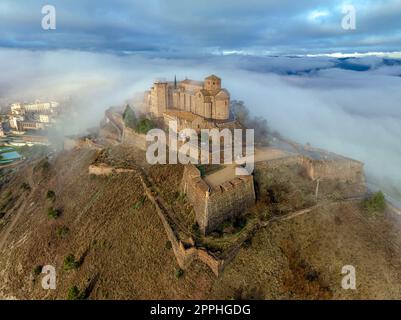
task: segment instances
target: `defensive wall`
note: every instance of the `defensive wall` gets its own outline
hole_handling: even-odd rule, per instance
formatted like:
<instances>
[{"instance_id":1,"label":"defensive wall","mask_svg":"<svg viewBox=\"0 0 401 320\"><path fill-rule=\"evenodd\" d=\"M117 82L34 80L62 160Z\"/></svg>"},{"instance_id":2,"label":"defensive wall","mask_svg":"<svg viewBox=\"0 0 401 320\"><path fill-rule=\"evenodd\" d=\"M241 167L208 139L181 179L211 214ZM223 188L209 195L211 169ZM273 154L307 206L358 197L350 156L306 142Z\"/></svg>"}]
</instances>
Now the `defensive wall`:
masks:
<instances>
[{"instance_id":1,"label":"defensive wall","mask_svg":"<svg viewBox=\"0 0 401 320\"><path fill-rule=\"evenodd\" d=\"M283 165L298 165L305 169L308 177L313 180L338 180L343 182L358 183L364 183L363 163L355 160L339 156L334 158L324 159L315 159L302 155L295 155L286 157L258 162L256 166L265 167L268 169L274 169Z\"/></svg>"},{"instance_id":2,"label":"defensive wall","mask_svg":"<svg viewBox=\"0 0 401 320\"><path fill-rule=\"evenodd\" d=\"M215 187L211 187L202 179L200 171L195 165L187 164L184 169L181 188L188 198L194 208L196 219L202 232L207 234L214 230L224 221L235 217L244 211L255 203L255 193L254 189L253 176L239 176L233 179Z\"/></svg>"}]
</instances>

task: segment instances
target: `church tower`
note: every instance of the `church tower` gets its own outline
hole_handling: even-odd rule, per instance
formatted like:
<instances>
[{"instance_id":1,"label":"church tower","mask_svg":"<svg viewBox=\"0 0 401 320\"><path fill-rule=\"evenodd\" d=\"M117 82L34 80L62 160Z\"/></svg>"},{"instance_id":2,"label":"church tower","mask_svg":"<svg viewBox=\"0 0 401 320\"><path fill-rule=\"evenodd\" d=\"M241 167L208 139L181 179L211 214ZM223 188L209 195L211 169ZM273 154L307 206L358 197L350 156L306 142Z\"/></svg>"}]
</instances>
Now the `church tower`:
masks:
<instances>
[{"instance_id":1,"label":"church tower","mask_svg":"<svg viewBox=\"0 0 401 320\"><path fill-rule=\"evenodd\" d=\"M206 77L204 81L204 89L208 90L211 94L214 94L221 90L221 79L215 75L211 75L211 76Z\"/></svg>"}]
</instances>

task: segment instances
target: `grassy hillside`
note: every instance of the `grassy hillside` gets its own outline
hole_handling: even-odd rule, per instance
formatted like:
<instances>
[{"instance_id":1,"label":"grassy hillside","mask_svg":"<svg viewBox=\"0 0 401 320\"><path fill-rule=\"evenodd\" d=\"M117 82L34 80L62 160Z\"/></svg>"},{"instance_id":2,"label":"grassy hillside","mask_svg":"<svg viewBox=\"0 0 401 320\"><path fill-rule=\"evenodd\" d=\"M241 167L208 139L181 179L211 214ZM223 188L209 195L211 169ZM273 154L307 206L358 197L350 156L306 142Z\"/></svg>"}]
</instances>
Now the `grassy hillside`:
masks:
<instances>
[{"instance_id":1,"label":"grassy hillside","mask_svg":"<svg viewBox=\"0 0 401 320\"><path fill-rule=\"evenodd\" d=\"M381 216L370 216L361 211L361 205L357 203L327 206L287 221L275 222L260 230L229 265L221 277L217 278L200 262L194 263L181 277L177 277L178 266L160 221L150 202L143 198L143 190L135 173L131 173L101 177L88 175L88 166L98 156L95 150L82 149L62 153L53 159L40 158L3 177L0 192L0 203L2 215L0 219L0 296L21 299L66 299L70 289L75 286L89 299L207 299L211 298L232 299L259 298L297 299L302 298L400 298L401 287L400 274L399 217L388 212ZM166 180L171 182L171 189L165 194L174 197L182 168L169 166L169 175L159 167L147 168L157 181L158 176L161 189L165 188ZM109 150L108 159L117 163L144 165L143 154L120 146ZM356 266L358 290L350 292L341 289L341 265L350 264ZM40 267L47 264L55 266L57 271L57 289L47 291L42 289ZM49 215L49 209L58 213Z\"/></svg>"}]
</instances>

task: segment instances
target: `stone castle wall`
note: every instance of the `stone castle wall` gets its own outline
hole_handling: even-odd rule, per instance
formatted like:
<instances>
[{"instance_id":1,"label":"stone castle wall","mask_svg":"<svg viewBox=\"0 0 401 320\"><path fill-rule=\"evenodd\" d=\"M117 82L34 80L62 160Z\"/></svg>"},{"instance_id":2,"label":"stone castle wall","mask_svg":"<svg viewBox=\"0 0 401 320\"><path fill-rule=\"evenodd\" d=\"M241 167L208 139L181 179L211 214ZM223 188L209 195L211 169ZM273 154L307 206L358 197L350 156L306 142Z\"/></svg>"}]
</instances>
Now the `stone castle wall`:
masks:
<instances>
[{"instance_id":1,"label":"stone castle wall","mask_svg":"<svg viewBox=\"0 0 401 320\"><path fill-rule=\"evenodd\" d=\"M303 158L303 165L307 172L309 177L313 180L322 179L322 180L329 179L334 179L345 182L360 183L364 181L363 167L363 163L354 160L343 158L345 159L323 160L314 160Z\"/></svg>"},{"instance_id":2,"label":"stone castle wall","mask_svg":"<svg viewBox=\"0 0 401 320\"><path fill-rule=\"evenodd\" d=\"M99 164L91 164L88 169L88 173L90 174L102 176L103 175L107 176L112 174L116 174L132 172L136 171L132 169L121 168L117 168L110 166L106 164L101 163Z\"/></svg>"},{"instance_id":3,"label":"stone castle wall","mask_svg":"<svg viewBox=\"0 0 401 320\"><path fill-rule=\"evenodd\" d=\"M210 188L202 178L199 170L194 165L190 164L185 167L183 175L182 186L183 192L185 192L194 209L196 215L196 219L199 225L201 231L205 234L209 233L214 230L224 221L235 217L255 203L255 193L254 189L253 176L241 176L234 179L214 188Z\"/></svg>"},{"instance_id":4,"label":"stone castle wall","mask_svg":"<svg viewBox=\"0 0 401 320\"><path fill-rule=\"evenodd\" d=\"M364 183L363 163L358 161L346 158L339 158L324 160L318 160L312 159L303 155L296 155L287 157L259 162L256 166L265 167L269 169L274 169L283 165L298 165L304 168L309 178L313 180L338 180L343 182L360 183Z\"/></svg>"},{"instance_id":5,"label":"stone castle wall","mask_svg":"<svg viewBox=\"0 0 401 320\"><path fill-rule=\"evenodd\" d=\"M145 177L141 175L140 178L146 194L149 199L155 207L157 213L162 222L164 228L167 236L172 246L173 251L179 265L183 269L187 269L194 260L199 260L206 264L216 276L219 276L226 264L224 260L216 257L203 248L198 248L192 245L186 246L179 238L172 227L172 223L169 219L168 215L162 208L156 196L149 187Z\"/></svg>"},{"instance_id":6,"label":"stone castle wall","mask_svg":"<svg viewBox=\"0 0 401 320\"><path fill-rule=\"evenodd\" d=\"M113 126L117 131L119 135L114 138L121 142L130 146L133 146L142 150L146 152L148 144L146 140L146 135L137 133L132 129L126 126L123 119L121 114L114 112L106 111L105 118L106 116L106 122Z\"/></svg>"},{"instance_id":7,"label":"stone castle wall","mask_svg":"<svg viewBox=\"0 0 401 320\"><path fill-rule=\"evenodd\" d=\"M256 199L255 196L253 176L242 176L236 178L221 185L216 188L213 188L207 200L207 209L206 216L208 221L205 227L205 233L211 232L223 222L228 219L234 218L243 212L254 204Z\"/></svg>"},{"instance_id":8,"label":"stone castle wall","mask_svg":"<svg viewBox=\"0 0 401 320\"><path fill-rule=\"evenodd\" d=\"M148 144L146 140L146 135L137 133L132 129L124 126L122 141L123 143L140 149L144 151L148 150L147 149Z\"/></svg>"},{"instance_id":9,"label":"stone castle wall","mask_svg":"<svg viewBox=\"0 0 401 320\"><path fill-rule=\"evenodd\" d=\"M206 195L210 192L210 188L205 181L201 178L201 174L199 170L193 165L185 166L181 185L183 192L187 194L188 199L193 206L195 213L197 222L202 230L207 223L206 214L207 203L206 199Z\"/></svg>"}]
</instances>

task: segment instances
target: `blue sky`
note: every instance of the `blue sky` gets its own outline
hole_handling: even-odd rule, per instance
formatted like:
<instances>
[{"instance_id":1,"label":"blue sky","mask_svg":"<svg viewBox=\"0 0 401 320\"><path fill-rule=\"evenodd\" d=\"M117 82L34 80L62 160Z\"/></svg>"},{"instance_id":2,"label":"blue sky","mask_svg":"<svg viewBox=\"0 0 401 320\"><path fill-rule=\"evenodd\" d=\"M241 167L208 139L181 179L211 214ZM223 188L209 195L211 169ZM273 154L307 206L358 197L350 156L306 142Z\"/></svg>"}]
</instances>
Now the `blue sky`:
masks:
<instances>
[{"instance_id":1,"label":"blue sky","mask_svg":"<svg viewBox=\"0 0 401 320\"><path fill-rule=\"evenodd\" d=\"M0 47L9 48L40 49L66 49L121 53L141 52L157 56L193 56L201 54L234 52L256 54L309 54L343 52L401 51L401 0L356 0L352 1L316 0L248 0L244 1L218 0L187 1L181 0L149 0L145 1L127 0L51 0L47 1L29 0L0 0ZM45 31L41 28L42 6L46 4L54 5L57 11L57 30ZM351 4L356 8L357 26L356 30L345 30L340 26L343 16L342 9L345 4Z\"/></svg>"}]
</instances>

